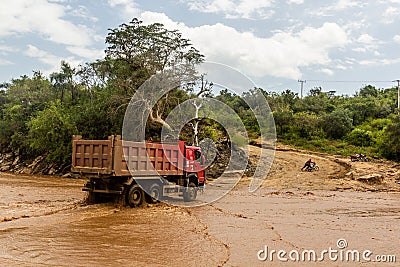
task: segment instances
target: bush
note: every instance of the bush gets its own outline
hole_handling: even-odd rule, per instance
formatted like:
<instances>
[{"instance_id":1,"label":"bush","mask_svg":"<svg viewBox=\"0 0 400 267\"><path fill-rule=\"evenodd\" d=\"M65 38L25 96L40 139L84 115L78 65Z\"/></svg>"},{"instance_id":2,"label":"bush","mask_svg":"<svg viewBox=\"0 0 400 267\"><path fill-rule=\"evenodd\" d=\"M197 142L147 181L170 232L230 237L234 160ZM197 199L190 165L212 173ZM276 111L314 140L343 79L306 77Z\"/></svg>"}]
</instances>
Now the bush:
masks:
<instances>
[{"instance_id":1,"label":"bush","mask_svg":"<svg viewBox=\"0 0 400 267\"><path fill-rule=\"evenodd\" d=\"M295 132L300 138L310 139L314 137L319 137L323 135L323 134L320 127L320 118L315 114L313 113L301 112L300 113L296 113L293 117L293 122L291 128L290 126L290 130Z\"/></svg>"},{"instance_id":2,"label":"bush","mask_svg":"<svg viewBox=\"0 0 400 267\"><path fill-rule=\"evenodd\" d=\"M400 117L397 117L393 123L387 126L382 137L382 142L380 143L379 150L383 156L389 159L393 160L400 161L400 144L399 140L400 132Z\"/></svg>"},{"instance_id":3,"label":"bush","mask_svg":"<svg viewBox=\"0 0 400 267\"><path fill-rule=\"evenodd\" d=\"M353 145L358 146L363 146L361 147L370 146L373 144L373 140L372 133L369 131L364 130L362 129L356 128L351 131L351 132L347 134L346 139L346 141Z\"/></svg>"},{"instance_id":4,"label":"bush","mask_svg":"<svg viewBox=\"0 0 400 267\"><path fill-rule=\"evenodd\" d=\"M71 155L71 143L72 135L77 133L76 126L72 118L71 112L66 108L63 105L59 100L55 102L52 102L48 108L41 111L27 123L29 129L28 140L30 147L38 154L49 152L47 159L48 161L60 164L64 164L70 161Z\"/></svg>"},{"instance_id":5,"label":"bush","mask_svg":"<svg viewBox=\"0 0 400 267\"><path fill-rule=\"evenodd\" d=\"M352 120L349 115L349 111L342 109L338 109L331 113L325 116L324 116L322 124L323 128L326 133L328 137L335 139L340 139L346 135L347 133L351 131L352 125Z\"/></svg>"}]
</instances>

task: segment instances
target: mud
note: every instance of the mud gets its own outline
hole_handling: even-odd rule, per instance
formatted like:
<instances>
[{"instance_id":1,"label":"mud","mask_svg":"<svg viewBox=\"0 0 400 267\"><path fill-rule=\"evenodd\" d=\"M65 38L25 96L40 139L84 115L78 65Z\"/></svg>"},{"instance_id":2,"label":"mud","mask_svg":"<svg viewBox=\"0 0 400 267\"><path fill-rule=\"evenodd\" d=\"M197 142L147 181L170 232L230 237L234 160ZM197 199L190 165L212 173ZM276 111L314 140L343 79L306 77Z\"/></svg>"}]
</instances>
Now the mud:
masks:
<instances>
[{"instance_id":1,"label":"mud","mask_svg":"<svg viewBox=\"0 0 400 267\"><path fill-rule=\"evenodd\" d=\"M234 190L221 199L206 206L194 208L180 208L161 203L134 209L116 206L112 203L89 205L84 204L85 194L81 190L84 180L48 176L16 175L0 172L0 266L7 266L192 266L274 266L299 265L289 262L280 262L275 258L274 262L257 260L257 252L265 247L277 250L299 250L310 249L321 251L330 247L337 248L336 241L341 238L346 239L349 249L370 250L376 255L397 255L397 265L400 260L400 250L398 244L400 237L400 186L398 182L399 167L390 162L350 163L347 159L315 154L311 156L321 168L319 172L304 172L298 171L310 155L301 151L277 151L274 163L260 190L250 194L247 187L251 178L244 177ZM376 262L350 263L326 261L320 262L300 262L299 266L377 266ZM366 184L356 179L367 173L379 173L383 178L379 184ZM258 148L252 148L252 157L257 157ZM382 266L396 266L396 263L386 263Z\"/></svg>"},{"instance_id":2,"label":"mud","mask_svg":"<svg viewBox=\"0 0 400 267\"><path fill-rule=\"evenodd\" d=\"M225 266L286 266L291 263L295 266L340 266L344 265L357 266L362 263L331 262L328 258L321 262L279 262L276 257L271 261L260 261L257 257L257 252L266 246L270 249L292 251L314 250L319 252L330 247L337 249L336 241L343 238L348 242L348 248L362 251L367 249L378 255L400 255L398 243L400 236L400 194L346 192L285 190L281 191L272 191L263 189L252 195L240 190L234 191L216 203L203 208L198 208L193 212L200 221L208 225L209 234L222 241L228 247L230 256ZM377 266L375 262L363 262L361 266ZM395 264L385 263L385 266L396 266Z\"/></svg>"},{"instance_id":3,"label":"mud","mask_svg":"<svg viewBox=\"0 0 400 267\"><path fill-rule=\"evenodd\" d=\"M161 204L135 209L119 207L109 204L84 205L85 194L80 191L84 181L78 179L74 180L55 177L26 176L6 174L0 174L1 197L0 224L0 265L16 266L114 266L118 264L125 266L164 266L170 264L182 263L187 266L203 266L223 263L227 257L227 250L220 242L205 233L205 226L201 223L186 210ZM203 250L214 252L205 257L201 256Z\"/></svg>"}]
</instances>

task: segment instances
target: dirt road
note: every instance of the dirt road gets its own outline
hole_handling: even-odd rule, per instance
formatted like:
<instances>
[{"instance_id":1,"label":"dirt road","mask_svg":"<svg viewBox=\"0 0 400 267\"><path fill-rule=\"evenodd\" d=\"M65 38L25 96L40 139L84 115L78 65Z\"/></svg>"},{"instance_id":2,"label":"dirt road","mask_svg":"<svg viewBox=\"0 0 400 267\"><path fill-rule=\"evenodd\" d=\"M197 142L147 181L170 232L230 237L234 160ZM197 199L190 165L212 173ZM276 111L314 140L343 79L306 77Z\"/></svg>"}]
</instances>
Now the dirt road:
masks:
<instances>
[{"instance_id":1,"label":"dirt road","mask_svg":"<svg viewBox=\"0 0 400 267\"><path fill-rule=\"evenodd\" d=\"M338 250L337 241L344 238L348 246L340 251L350 250L372 251L371 259L378 255L388 256L397 255L397 265L400 260L400 202L399 167L392 163L351 163L346 159L315 154L311 156L321 168L318 172L300 172L299 170L310 155L300 151L284 149L287 151L277 151L271 171L260 190L253 193L248 193L249 178L244 177L235 189L222 199L207 206L187 209L158 204L137 209L123 208L110 204L84 205L83 200L85 195L80 189L84 181L77 179L0 174L0 266L135 266L139 264L145 266L282 266L289 264L295 266L342 266L344 262L329 260L326 254L322 262L280 262L276 254L270 259L263 261L257 258L265 256L265 249L293 251L315 250L318 254L329 247ZM367 262L361 258L361 263L349 262L347 266L379 266L377 262ZM359 180L367 174L373 174L380 179ZM382 266L396 266L396 263L381 263ZM258 153L257 148L252 147L252 157Z\"/></svg>"}]
</instances>

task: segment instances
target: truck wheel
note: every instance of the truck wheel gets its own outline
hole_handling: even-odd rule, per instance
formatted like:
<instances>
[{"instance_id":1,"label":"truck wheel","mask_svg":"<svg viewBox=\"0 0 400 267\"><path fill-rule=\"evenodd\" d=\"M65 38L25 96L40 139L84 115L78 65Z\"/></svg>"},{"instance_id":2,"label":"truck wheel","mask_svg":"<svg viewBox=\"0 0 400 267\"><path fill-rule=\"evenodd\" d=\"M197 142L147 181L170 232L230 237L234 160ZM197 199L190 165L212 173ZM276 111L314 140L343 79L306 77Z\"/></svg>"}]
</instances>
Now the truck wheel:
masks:
<instances>
[{"instance_id":1,"label":"truck wheel","mask_svg":"<svg viewBox=\"0 0 400 267\"><path fill-rule=\"evenodd\" d=\"M126 201L129 206L132 207L137 207L142 205L144 197L144 193L141 187L137 184L133 184L130 188L126 197Z\"/></svg>"},{"instance_id":2,"label":"truck wheel","mask_svg":"<svg viewBox=\"0 0 400 267\"><path fill-rule=\"evenodd\" d=\"M197 189L195 183L191 182L190 182L187 189L186 188L183 194L183 198L185 202L195 201L194 200L196 199L197 195Z\"/></svg>"},{"instance_id":3,"label":"truck wheel","mask_svg":"<svg viewBox=\"0 0 400 267\"><path fill-rule=\"evenodd\" d=\"M161 199L162 195L162 191L160 185L156 183L153 183L149 189L148 193L146 196L146 200L148 203L152 203L152 204L156 203Z\"/></svg>"},{"instance_id":4,"label":"truck wheel","mask_svg":"<svg viewBox=\"0 0 400 267\"><path fill-rule=\"evenodd\" d=\"M88 192L87 198L86 200L87 204L96 204L98 200L98 195L96 193L92 192Z\"/></svg>"}]
</instances>

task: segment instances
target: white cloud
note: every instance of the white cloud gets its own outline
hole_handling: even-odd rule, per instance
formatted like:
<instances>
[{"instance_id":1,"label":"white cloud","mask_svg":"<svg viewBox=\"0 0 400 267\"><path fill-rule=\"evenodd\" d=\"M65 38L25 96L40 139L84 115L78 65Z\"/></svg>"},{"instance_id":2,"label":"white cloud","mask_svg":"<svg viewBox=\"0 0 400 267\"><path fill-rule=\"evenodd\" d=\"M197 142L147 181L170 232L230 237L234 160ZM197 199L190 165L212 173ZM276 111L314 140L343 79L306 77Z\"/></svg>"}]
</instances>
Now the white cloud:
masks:
<instances>
[{"instance_id":1,"label":"white cloud","mask_svg":"<svg viewBox=\"0 0 400 267\"><path fill-rule=\"evenodd\" d=\"M332 69L325 68L320 69L319 71L328 75L331 76L334 74L334 71L330 70Z\"/></svg>"},{"instance_id":2,"label":"white cloud","mask_svg":"<svg viewBox=\"0 0 400 267\"><path fill-rule=\"evenodd\" d=\"M0 58L0 66L12 65L15 64L10 61L3 59Z\"/></svg>"},{"instance_id":3,"label":"white cloud","mask_svg":"<svg viewBox=\"0 0 400 267\"><path fill-rule=\"evenodd\" d=\"M372 44L375 40L375 38L374 38L368 34L363 34L358 37L357 41L364 44Z\"/></svg>"},{"instance_id":4,"label":"white cloud","mask_svg":"<svg viewBox=\"0 0 400 267\"><path fill-rule=\"evenodd\" d=\"M72 53L76 55L84 58L99 59L104 57L104 52L103 50L91 49L83 47L75 46L68 46L66 49Z\"/></svg>"},{"instance_id":5,"label":"white cloud","mask_svg":"<svg viewBox=\"0 0 400 267\"><path fill-rule=\"evenodd\" d=\"M26 53L24 54L30 57L36 58L43 63L44 63L51 66L59 65L60 61L61 63L62 58L58 57L43 50L41 50L35 46L33 45L27 45L27 50L23 53Z\"/></svg>"},{"instance_id":6,"label":"white cloud","mask_svg":"<svg viewBox=\"0 0 400 267\"><path fill-rule=\"evenodd\" d=\"M373 60L360 60L359 63L361 65L377 65L378 63L377 61Z\"/></svg>"},{"instance_id":7,"label":"white cloud","mask_svg":"<svg viewBox=\"0 0 400 267\"><path fill-rule=\"evenodd\" d=\"M400 63L400 58L395 58L397 59L383 59L367 60L363 60L359 61L360 66L361 65L376 66L378 66L391 65Z\"/></svg>"},{"instance_id":8,"label":"white cloud","mask_svg":"<svg viewBox=\"0 0 400 267\"><path fill-rule=\"evenodd\" d=\"M0 56L7 56L11 53L19 51L18 50L18 49L14 47L5 45L0 45ZM0 58L0 66L13 65L14 63L10 61L3 58Z\"/></svg>"},{"instance_id":9,"label":"white cloud","mask_svg":"<svg viewBox=\"0 0 400 267\"><path fill-rule=\"evenodd\" d=\"M345 70L349 69L349 66L345 66L340 64L334 67L337 67L335 68L341 70Z\"/></svg>"},{"instance_id":10,"label":"white cloud","mask_svg":"<svg viewBox=\"0 0 400 267\"><path fill-rule=\"evenodd\" d=\"M361 7L365 5L360 1L348 0L339 0L336 4L334 8L333 9L337 10L350 8L355 7Z\"/></svg>"},{"instance_id":11,"label":"white cloud","mask_svg":"<svg viewBox=\"0 0 400 267\"><path fill-rule=\"evenodd\" d=\"M23 53L26 55L30 57L38 59L41 62L49 66L48 70L43 70L43 74L47 75L54 72L59 71L60 65L63 60L67 62L73 67L77 67L78 65L84 63L80 60L76 60L75 58L71 57L66 58L57 56L46 51L40 49L33 45L27 45L27 50Z\"/></svg>"},{"instance_id":12,"label":"white cloud","mask_svg":"<svg viewBox=\"0 0 400 267\"><path fill-rule=\"evenodd\" d=\"M315 65L326 65L331 62L329 55L330 51L348 44L348 37L345 31L341 27L334 23L324 23L320 28L307 27L298 32L278 32L269 38L262 38L255 35L251 32L240 32L233 28L219 23L212 25L207 25L191 28L181 23L177 23L168 18L164 13L144 12L140 18L147 23L160 22L170 29L178 29L182 32L184 37L190 39L196 47L206 56L206 60L220 62L236 68L242 71L248 75L252 75L257 77L268 76L291 78L296 79L301 77L300 67Z\"/></svg>"},{"instance_id":13,"label":"white cloud","mask_svg":"<svg viewBox=\"0 0 400 267\"><path fill-rule=\"evenodd\" d=\"M400 0L380 0L379 3L383 4L392 3L396 4L400 4Z\"/></svg>"},{"instance_id":14,"label":"white cloud","mask_svg":"<svg viewBox=\"0 0 400 267\"><path fill-rule=\"evenodd\" d=\"M93 43L91 38L92 32L86 27L82 25L76 25L64 19L66 7L55 3L50 3L44 0L33 0L29 1L19 0L13 0L15 1L9 2L7 8L0 9L0 15L2 23L0 25L0 36L18 35L28 33L38 34L50 41L60 44L87 46Z\"/></svg>"},{"instance_id":15,"label":"white cloud","mask_svg":"<svg viewBox=\"0 0 400 267\"><path fill-rule=\"evenodd\" d=\"M372 55L378 56L380 55L379 51L376 50L384 43L384 42L375 38L372 36L368 34L361 34L356 40L356 44L360 45L361 46L351 49L354 50L352 51L365 53L370 52L374 54Z\"/></svg>"},{"instance_id":16,"label":"white cloud","mask_svg":"<svg viewBox=\"0 0 400 267\"><path fill-rule=\"evenodd\" d=\"M268 10L270 9L274 1L272 0L266 0L262 1L256 0L184 0L181 2L186 2L190 10L193 10L205 13L210 13L221 14L228 18L244 18L248 19L258 17L264 18L269 17L274 13L272 10Z\"/></svg>"},{"instance_id":17,"label":"white cloud","mask_svg":"<svg viewBox=\"0 0 400 267\"><path fill-rule=\"evenodd\" d=\"M358 20L354 20L354 18L351 19L353 20L348 22L343 26L346 31L351 32L357 32L362 29L367 28L368 28L369 24L366 18L363 18Z\"/></svg>"},{"instance_id":18,"label":"white cloud","mask_svg":"<svg viewBox=\"0 0 400 267\"><path fill-rule=\"evenodd\" d=\"M90 15L90 13L87 8L87 7L81 5L77 7L79 8L73 9L72 9L71 13L73 16L82 18L93 22L97 22L98 20L98 18Z\"/></svg>"},{"instance_id":19,"label":"white cloud","mask_svg":"<svg viewBox=\"0 0 400 267\"><path fill-rule=\"evenodd\" d=\"M344 61L345 64L348 65L353 65L357 63L359 61L355 58L347 57Z\"/></svg>"},{"instance_id":20,"label":"white cloud","mask_svg":"<svg viewBox=\"0 0 400 267\"><path fill-rule=\"evenodd\" d=\"M395 35L393 38L394 41L398 43L400 43L400 35Z\"/></svg>"},{"instance_id":21,"label":"white cloud","mask_svg":"<svg viewBox=\"0 0 400 267\"><path fill-rule=\"evenodd\" d=\"M365 6L367 4L360 1L350 0L339 0L335 3L327 6L325 6L315 9L311 9L307 12L310 15L323 17L328 16L334 16L336 12L349 9L352 8L360 8Z\"/></svg>"},{"instance_id":22,"label":"white cloud","mask_svg":"<svg viewBox=\"0 0 400 267\"><path fill-rule=\"evenodd\" d=\"M303 4L304 2L304 0L288 0L288 2L287 0L288 4Z\"/></svg>"},{"instance_id":23,"label":"white cloud","mask_svg":"<svg viewBox=\"0 0 400 267\"><path fill-rule=\"evenodd\" d=\"M368 51L367 50L365 47L355 47L357 48L353 48L352 51L364 53Z\"/></svg>"},{"instance_id":24,"label":"white cloud","mask_svg":"<svg viewBox=\"0 0 400 267\"><path fill-rule=\"evenodd\" d=\"M0 54L8 54L10 52L15 52L19 50L14 47L4 45L0 45Z\"/></svg>"},{"instance_id":25,"label":"white cloud","mask_svg":"<svg viewBox=\"0 0 400 267\"><path fill-rule=\"evenodd\" d=\"M396 64L400 63L400 58L395 58L397 59L383 59L379 61L384 65L389 65Z\"/></svg>"},{"instance_id":26,"label":"white cloud","mask_svg":"<svg viewBox=\"0 0 400 267\"><path fill-rule=\"evenodd\" d=\"M139 16L141 11L138 4L133 0L108 0L108 4L112 7L122 7L123 16L127 19L130 20L135 17L137 17Z\"/></svg>"},{"instance_id":27,"label":"white cloud","mask_svg":"<svg viewBox=\"0 0 400 267\"><path fill-rule=\"evenodd\" d=\"M391 6L387 8L382 15L382 22L386 24L390 24L394 22L396 18L400 15L400 10L397 8Z\"/></svg>"}]
</instances>

